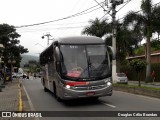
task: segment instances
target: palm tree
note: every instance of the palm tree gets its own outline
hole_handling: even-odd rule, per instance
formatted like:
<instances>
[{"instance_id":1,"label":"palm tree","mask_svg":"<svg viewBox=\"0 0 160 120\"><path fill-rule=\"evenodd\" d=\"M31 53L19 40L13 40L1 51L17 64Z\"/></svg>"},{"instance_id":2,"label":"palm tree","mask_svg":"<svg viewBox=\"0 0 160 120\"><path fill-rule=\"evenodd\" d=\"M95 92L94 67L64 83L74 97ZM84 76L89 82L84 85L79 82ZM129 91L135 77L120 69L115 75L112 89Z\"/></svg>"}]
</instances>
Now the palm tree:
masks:
<instances>
[{"instance_id":1,"label":"palm tree","mask_svg":"<svg viewBox=\"0 0 160 120\"><path fill-rule=\"evenodd\" d=\"M85 34L93 36L102 37L107 33L111 33L111 24L107 23L105 19L101 21L97 18L94 20L90 20L89 23L90 25L86 27L82 30L82 34Z\"/></svg>"},{"instance_id":2,"label":"palm tree","mask_svg":"<svg viewBox=\"0 0 160 120\"><path fill-rule=\"evenodd\" d=\"M117 20L116 26L117 32L117 41L116 46L117 46L116 50L118 63L120 63L124 61L126 54L131 54L133 49L134 48L130 46L137 46L138 43L141 37L139 33L136 33L131 30L127 30L125 26L121 23L118 21ZM111 23L107 23L106 20L104 20L100 21L97 17L95 20L91 20L89 21L90 25L87 27L83 29L82 34L92 35L93 36L102 37L107 34L107 37L105 39L106 44L108 45L112 45L112 25Z\"/></svg>"},{"instance_id":3,"label":"palm tree","mask_svg":"<svg viewBox=\"0 0 160 120\"><path fill-rule=\"evenodd\" d=\"M154 32L157 32L158 36L158 40L160 40L159 35L160 37L160 6L156 6L153 8L153 12L152 17L154 21L153 24L153 28Z\"/></svg>"},{"instance_id":4,"label":"palm tree","mask_svg":"<svg viewBox=\"0 0 160 120\"><path fill-rule=\"evenodd\" d=\"M127 55L133 55L133 49L137 47L139 42L142 40L142 36L141 34L136 32L132 30L128 30L124 25L124 24L119 22L118 20L116 23L116 28L117 32L116 39L117 39L116 46L117 59L118 63L122 63L124 62ZM105 40L107 45L112 45L112 35L108 36L107 37Z\"/></svg>"},{"instance_id":5,"label":"palm tree","mask_svg":"<svg viewBox=\"0 0 160 120\"><path fill-rule=\"evenodd\" d=\"M153 16L156 14L153 12L157 11L158 13L160 12L159 10L158 12L156 7L153 7L152 9L152 1L150 0L142 0L141 5L142 13L136 13L132 11L128 13L125 17L124 22L126 25L130 25L131 22L133 27L134 27L134 31L138 31L141 32L142 30L143 35L146 39L146 56L147 54L146 59L147 57L146 61L147 63L146 72L146 82L149 81L151 73L151 56L150 58L151 50L150 43L154 27L153 29L153 27L155 19L151 16Z\"/></svg>"}]
</instances>

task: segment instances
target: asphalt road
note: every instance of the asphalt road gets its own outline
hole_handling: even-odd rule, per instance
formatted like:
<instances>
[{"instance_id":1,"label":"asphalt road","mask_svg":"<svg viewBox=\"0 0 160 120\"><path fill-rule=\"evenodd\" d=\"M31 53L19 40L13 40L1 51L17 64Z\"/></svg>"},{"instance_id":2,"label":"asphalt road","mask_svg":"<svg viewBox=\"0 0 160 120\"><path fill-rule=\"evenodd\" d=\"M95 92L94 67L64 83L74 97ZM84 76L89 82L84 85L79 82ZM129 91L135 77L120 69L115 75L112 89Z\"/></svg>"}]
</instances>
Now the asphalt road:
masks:
<instances>
[{"instance_id":1,"label":"asphalt road","mask_svg":"<svg viewBox=\"0 0 160 120\"><path fill-rule=\"evenodd\" d=\"M94 101L89 99L85 100L73 100L65 102L58 102L51 93L47 92L44 92L43 87L39 78L35 79L30 78L32 79L28 80L22 80L22 83L28 95L30 104L31 104L32 110L41 111L82 111L82 115L84 110L85 111L160 111L160 99L131 94L123 92L118 91L114 91L112 96L108 96L99 98L99 99ZM104 117L56 117L50 118L52 117L48 118L39 118L39 120L87 120L136 120L159 120L160 118L154 117Z\"/></svg>"}]
</instances>

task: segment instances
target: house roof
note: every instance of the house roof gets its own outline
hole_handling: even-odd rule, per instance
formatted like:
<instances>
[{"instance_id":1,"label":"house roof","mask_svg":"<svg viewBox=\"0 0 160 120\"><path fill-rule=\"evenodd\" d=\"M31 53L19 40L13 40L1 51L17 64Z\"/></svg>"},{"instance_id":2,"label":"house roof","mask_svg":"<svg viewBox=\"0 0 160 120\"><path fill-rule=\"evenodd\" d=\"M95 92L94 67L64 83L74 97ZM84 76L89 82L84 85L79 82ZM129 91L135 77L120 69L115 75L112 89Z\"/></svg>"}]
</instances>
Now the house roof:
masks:
<instances>
[{"instance_id":1,"label":"house roof","mask_svg":"<svg viewBox=\"0 0 160 120\"><path fill-rule=\"evenodd\" d=\"M138 56L134 56L126 57L127 61L129 59L140 58L145 57L145 55L136 55ZM160 50L156 51L154 51L151 53L151 57L152 56L160 55Z\"/></svg>"}]
</instances>

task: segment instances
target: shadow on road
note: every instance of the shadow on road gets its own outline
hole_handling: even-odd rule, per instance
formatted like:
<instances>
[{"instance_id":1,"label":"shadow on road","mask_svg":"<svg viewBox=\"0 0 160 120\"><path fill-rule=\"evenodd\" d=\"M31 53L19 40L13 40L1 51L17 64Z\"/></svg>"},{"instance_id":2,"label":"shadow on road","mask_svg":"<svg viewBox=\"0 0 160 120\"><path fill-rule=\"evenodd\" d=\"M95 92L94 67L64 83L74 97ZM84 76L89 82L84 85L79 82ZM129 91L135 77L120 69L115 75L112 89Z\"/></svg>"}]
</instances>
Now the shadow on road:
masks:
<instances>
[{"instance_id":1,"label":"shadow on road","mask_svg":"<svg viewBox=\"0 0 160 120\"><path fill-rule=\"evenodd\" d=\"M87 106L98 105L102 103L97 99L93 98L78 98L80 99L67 100L63 101L63 104L66 106L73 106L71 107L80 106Z\"/></svg>"}]
</instances>

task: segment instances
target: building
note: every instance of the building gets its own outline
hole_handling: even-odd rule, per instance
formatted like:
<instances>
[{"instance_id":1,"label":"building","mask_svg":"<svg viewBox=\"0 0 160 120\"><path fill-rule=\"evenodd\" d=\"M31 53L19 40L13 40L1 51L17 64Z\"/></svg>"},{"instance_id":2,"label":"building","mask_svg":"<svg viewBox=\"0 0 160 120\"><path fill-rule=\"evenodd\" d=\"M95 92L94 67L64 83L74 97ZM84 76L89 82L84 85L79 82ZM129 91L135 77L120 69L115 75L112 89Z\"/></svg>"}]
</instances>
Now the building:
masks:
<instances>
[{"instance_id":1,"label":"building","mask_svg":"<svg viewBox=\"0 0 160 120\"><path fill-rule=\"evenodd\" d=\"M151 54L151 63L160 63L160 50L156 51L153 51ZM145 60L146 59L146 55L142 54L144 55L139 55L127 57L126 59L130 61L134 59L140 59Z\"/></svg>"}]
</instances>

